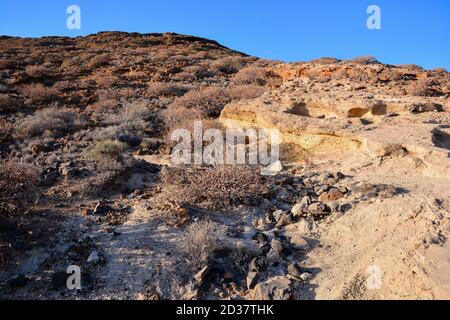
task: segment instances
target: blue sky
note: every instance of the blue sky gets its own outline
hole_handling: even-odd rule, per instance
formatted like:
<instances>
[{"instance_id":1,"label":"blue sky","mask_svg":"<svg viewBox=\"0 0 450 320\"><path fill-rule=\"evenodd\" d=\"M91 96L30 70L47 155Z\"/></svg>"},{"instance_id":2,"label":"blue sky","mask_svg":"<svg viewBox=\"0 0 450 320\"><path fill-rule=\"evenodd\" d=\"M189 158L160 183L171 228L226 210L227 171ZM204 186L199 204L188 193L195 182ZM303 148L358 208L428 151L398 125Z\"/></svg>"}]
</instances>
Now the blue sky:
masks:
<instances>
[{"instance_id":1,"label":"blue sky","mask_svg":"<svg viewBox=\"0 0 450 320\"><path fill-rule=\"evenodd\" d=\"M69 0L0 0L0 34L28 37L51 35L77 36L109 30L146 32L173 32L196 35L216 40L229 47L256 56L287 61L302 61L325 56L348 58L364 55L372 55L386 63L415 63L427 68L444 67L450 70L450 0L444 0L275 0L179 0ZM369 30L366 26L367 15L366 10L371 3L381 7L382 30ZM70 30L66 28L66 8L73 3L81 8L81 30Z\"/></svg>"}]
</instances>

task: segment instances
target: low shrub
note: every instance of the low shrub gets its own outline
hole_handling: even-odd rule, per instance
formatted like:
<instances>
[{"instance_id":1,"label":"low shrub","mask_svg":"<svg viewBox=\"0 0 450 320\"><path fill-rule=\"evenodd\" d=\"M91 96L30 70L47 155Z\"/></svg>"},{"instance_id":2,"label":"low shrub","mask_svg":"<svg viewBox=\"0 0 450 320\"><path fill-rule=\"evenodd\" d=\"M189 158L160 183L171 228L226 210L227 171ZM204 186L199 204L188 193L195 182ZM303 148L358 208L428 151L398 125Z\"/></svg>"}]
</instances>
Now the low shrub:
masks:
<instances>
[{"instance_id":1,"label":"low shrub","mask_svg":"<svg viewBox=\"0 0 450 320\"><path fill-rule=\"evenodd\" d=\"M259 170L256 166L236 165L220 165L216 167L198 167L174 170L169 169L162 172L162 182L167 188L167 193L162 195L164 199L170 203L180 206L187 205L195 205L215 210L231 208L239 204L253 204L257 203L263 191L264 185Z\"/></svg>"},{"instance_id":2,"label":"low shrub","mask_svg":"<svg viewBox=\"0 0 450 320\"><path fill-rule=\"evenodd\" d=\"M248 66L239 70L233 77L231 80L232 83L236 85L249 85L253 84L261 86L265 85L267 81L268 74L265 68L252 66Z\"/></svg>"},{"instance_id":3,"label":"low shrub","mask_svg":"<svg viewBox=\"0 0 450 320\"><path fill-rule=\"evenodd\" d=\"M434 80L430 79L422 79L414 81L407 86L406 90L408 94L416 96L432 96L436 94L436 89L435 91L434 87L437 83Z\"/></svg>"},{"instance_id":4,"label":"low shrub","mask_svg":"<svg viewBox=\"0 0 450 320\"><path fill-rule=\"evenodd\" d=\"M347 62L364 65L372 64L377 62L377 61L376 57L372 56L368 55L370 56L362 56L353 58L349 60L347 60Z\"/></svg>"},{"instance_id":5,"label":"low shrub","mask_svg":"<svg viewBox=\"0 0 450 320\"><path fill-rule=\"evenodd\" d=\"M0 160L0 214L4 215L19 214L26 213L27 207L31 204L36 193L36 189L39 182L39 177L38 170L31 165L18 162L16 159L8 158L9 159Z\"/></svg>"},{"instance_id":6,"label":"low shrub","mask_svg":"<svg viewBox=\"0 0 450 320\"><path fill-rule=\"evenodd\" d=\"M47 76L51 73L49 69L44 66L40 65L31 65L33 66L28 66L25 68L25 72L31 77L38 78L46 77Z\"/></svg>"},{"instance_id":7,"label":"low shrub","mask_svg":"<svg viewBox=\"0 0 450 320\"><path fill-rule=\"evenodd\" d=\"M11 96L6 94L0 94L0 114L11 112L14 112L19 105L19 104L18 100Z\"/></svg>"},{"instance_id":8,"label":"low shrub","mask_svg":"<svg viewBox=\"0 0 450 320\"><path fill-rule=\"evenodd\" d=\"M111 60L111 58L109 54L102 54L94 57L89 61L88 66L91 68L97 68L106 64Z\"/></svg>"},{"instance_id":9,"label":"low shrub","mask_svg":"<svg viewBox=\"0 0 450 320\"><path fill-rule=\"evenodd\" d=\"M157 98L162 96L166 97L177 96L181 96L187 92L186 88L177 84L160 82L152 82L148 84L147 94L151 97Z\"/></svg>"},{"instance_id":10,"label":"low shrub","mask_svg":"<svg viewBox=\"0 0 450 320\"><path fill-rule=\"evenodd\" d=\"M233 86L229 88L229 92L231 99L235 101L249 99L253 99L258 97L262 95L262 94L268 90L264 87L262 87L257 85L253 85L249 84L251 85L239 85Z\"/></svg>"},{"instance_id":11,"label":"low shrub","mask_svg":"<svg viewBox=\"0 0 450 320\"><path fill-rule=\"evenodd\" d=\"M83 121L77 113L68 109L59 109L54 107L35 112L33 115L27 117L20 122L18 127L17 132L20 137L33 137L42 135L46 132L50 134L65 134L81 128L87 124Z\"/></svg>"},{"instance_id":12,"label":"low shrub","mask_svg":"<svg viewBox=\"0 0 450 320\"><path fill-rule=\"evenodd\" d=\"M227 89L215 87L205 87L190 91L183 96L175 99L172 104L169 105L169 108L180 108L193 109L200 110L204 117L218 117L221 111L225 105L231 101L229 93Z\"/></svg>"},{"instance_id":13,"label":"low shrub","mask_svg":"<svg viewBox=\"0 0 450 320\"><path fill-rule=\"evenodd\" d=\"M227 57L213 61L210 65L211 70L220 72L226 74L233 74L237 72L244 66L245 60L243 57L235 56L231 56L233 57Z\"/></svg>"},{"instance_id":14,"label":"low shrub","mask_svg":"<svg viewBox=\"0 0 450 320\"><path fill-rule=\"evenodd\" d=\"M26 103L29 104L38 103L42 103L50 101L56 98L58 93L56 89L51 87L47 87L42 84L38 83L31 84L25 85L18 90L26 99Z\"/></svg>"},{"instance_id":15,"label":"low shrub","mask_svg":"<svg viewBox=\"0 0 450 320\"><path fill-rule=\"evenodd\" d=\"M123 153L127 148L127 144L119 141L105 140L106 141L101 141L95 144L93 147L89 148L86 154L86 157L91 160L97 160L106 158L109 159L120 159Z\"/></svg>"}]
</instances>

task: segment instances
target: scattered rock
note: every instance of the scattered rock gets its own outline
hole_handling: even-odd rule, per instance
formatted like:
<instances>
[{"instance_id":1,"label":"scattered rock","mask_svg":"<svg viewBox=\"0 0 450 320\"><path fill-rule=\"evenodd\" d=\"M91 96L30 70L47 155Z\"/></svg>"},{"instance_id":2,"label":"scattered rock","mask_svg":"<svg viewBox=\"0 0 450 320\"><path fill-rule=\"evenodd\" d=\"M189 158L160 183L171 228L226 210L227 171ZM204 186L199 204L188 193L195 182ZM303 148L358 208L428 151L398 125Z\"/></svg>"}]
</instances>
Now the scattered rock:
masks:
<instances>
[{"instance_id":1,"label":"scattered rock","mask_svg":"<svg viewBox=\"0 0 450 320\"><path fill-rule=\"evenodd\" d=\"M293 221L292 216L289 214L283 214L279 219L276 225L276 227L282 227L291 224Z\"/></svg>"},{"instance_id":2,"label":"scattered rock","mask_svg":"<svg viewBox=\"0 0 450 320\"><path fill-rule=\"evenodd\" d=\"M261 174L270 176L271 175L275 175L283 170L283 166L281 162L279 160L262 169L261 170Z\"/></svg>"},{"instance_id":3,"label":"scattered rock","mask_svg":"<svg viewBox=\"0 0 450 320\"><path fill-rule=\"evenodd\" d=\"M87 260L88 263L92 263L95 264L99 262L100 261L100 257L97 251L95 251L95 250L91 252Z\"/></svg>"},{"instance_id":4,"label":"scattered rock","mask_svg":"<svg viewBox=\"0 0 450 320\"><path fill-rule=\"evenodd\" d=\"M308 281L309 280L313 277L311 273L305 272L300 275L300 279L304 281Z\"/></svg>"},{"instance_id":5,"label":"scattered rock","mask_svg":"<svg viewBox=\"0 0 450 320\"><path fill-rule=\"evenodd\" d=\"M324 215L328 213L327 211L327 207L323 203L319 202L315 202L308 206L308 207L307 211L310 213L314 215Z\"/></svg>"},{"instance_id":6,"label":"scattered rock","mask_svg":"<svg viewBox=\"0 0 450 320\"><path fill-rule=\"evenodd\" d=\"M307 251L310 249L310 245L309 244L303 236L298 233L295 233L290 239L291 246L295 249L298 250Z\"/></svg>"},{"instance_id":7,"label":"scattered rock","mask_svg":"<svg viewBox=\"0 0 450 320\"><path fill-rule=\"evenodd\" d=\"M346 176L342 173L338 171L339 172L334 173L334 177L335 177L341 180L346 178Z\"/></svg>"},{"instance_id":8,"label":"scattered rock","mask_svg":"<svg viewBox=\"0 0 450 320\"><path fill-rule=\"evenodd\" d=\"M319 196L318 200L322 202L333 201L340 199L344 197L344 196L345 195L335 188L333 188L328 191L324 193Z\"/></svg>"},{"instance_id":9,"label":"scattered rock","mask_svg":"<svg viewBox=\"0 0 450 320\"><path fill-rule=\"evenodd\" d=\"M247 288L250 290L254 288L256 286L259 279L259 273L254 271L250 271L247 276L246 282L247 284Z\"/></svg>"},{"instance_id":10,"label":"scattered rock","mask_svg":"<svg viewBox=\"0 0 450 320\"><path fill-rule=\"evenodd\" d=\"M302 268L296 263L290 263L288 266L287 270L288 274L296 278L301 279L301 275L303 274Z\"/></svg>"},{"instance_id":11,"label":"scattered rock","mask_svg":"<svg viewBox=\"0 0 450 320\"><path fill-rule=\"evenodd\" d=\"M305 210L307 210L308 207L311 203L311 198L308 196L304 196L299 203L296 204L291 210L291 212L295 218L296 217L301 216Z\"/></svg>"},{"instance_id":12,"label":"scattered rock","mask_svg":"<svg viewBox=\"0 0 450 320\"><path fill-rule=\"evenodd\" d=\"M297 228L299 235L305 235L309 233L312 229L312 226L310 222L305 219L301 219L297 224L298 226Z\"/></svg>"},{"instance_id":13,"label":"scattered rock","mask_svg":"<svg viewBox=\"0 0 450 320\"><path fill-rule=\"evenodd\" d=\"M264 233L257 232L252 239L253 240L259 243L259 244L263 244L267 242L268 240L268 239L267 235L263 234Z\"/></svg>"},{"instance_id":14,"label":"scattered rock","mask_svg":"<svg viewBox=\"0 0 450 320\"><path fill-rule=\"evenodd\" d=\"M277 277L270 279L265 282L257 284L252 292L252 298L255 300L290 300L292 297L291 279L290 281L287 277Z\"/></svg>"}]
</instances>

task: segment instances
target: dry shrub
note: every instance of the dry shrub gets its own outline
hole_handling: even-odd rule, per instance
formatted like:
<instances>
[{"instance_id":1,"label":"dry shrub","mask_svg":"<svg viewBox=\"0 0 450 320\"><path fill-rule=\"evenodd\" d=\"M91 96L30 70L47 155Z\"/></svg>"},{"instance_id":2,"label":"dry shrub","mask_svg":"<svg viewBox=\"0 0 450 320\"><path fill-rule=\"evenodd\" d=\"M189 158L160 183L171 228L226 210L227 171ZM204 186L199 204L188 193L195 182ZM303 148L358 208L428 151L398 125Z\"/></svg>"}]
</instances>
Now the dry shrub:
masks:
<instances>
[{"instance_id":1,"label":"dry shrub","mask_svg":"<svg viewBox=\"0 0 450 320\"><path fill-rule=\"evenodd\" d=\"M18 106L19 106L19 102L14 98L6 94L0 94L0 114L11 112L15 111Z\"/></svg>"},{"instance_id":2,"label":"dry shrub","mask_svg":"<svg viewBox=\"0 0 450 320\"><path fill-rule=\"evenodd\" d=\"M174 130L179 129L184 129L189 131L191 135L191 140L193 145L194 129L194 125L196 121L201 121L202 127L202 131L204 132L209 129L217 129L222 131L224 129L221 123L214 119L202 119L198 118L199 115L194 111L189 109L184 112L180 114L180 117L176 119L172 119L172 122L169 123L165 122L165 129L163 139L167 152L171 150L179 141L172 141L172 134ZM208 143L204 143L205 146Z\"/></svg>"},{"instance_id":3,"label":"dry shrub","mask_svg":"<svg viewBox=\"0 0 450 320\"><path fill-rule=\"evenodd\" d=\"M211 58L211 54L207 51L201 51L194 53L188 56L192 59L204 60L209 59Z\"/></svg>"},{"instance_id":4,"label":"dry shrub","mask_svg":"<svg viewBox=\"0 0 450 320\"><path fill-rule=\"evenodd\" d=\"M203 119L203 114L201 110L195 109L189 109L181 105L170 105L167 109L161 111L159 115L164 124L165 130L167 132L176 129L180 128L184 128L183 123L190 122Z\"/></svg>"},{"instance_id":5,"label":"dry shrub","mask_svg":"<svg viewBox=\"0 0 450 320\"><path fill-rule=\"evenodd\" d=\"M120 83L120 79L118 76L111 74L107 73L109 74L103 74L99 76L96 80L97 84L102 88L107 88Z\"/></svg>"},{"instance_id":6,"label":"dry shrub","mask_svg":"<svg viewBox=\"0 0 450 320\"><path fill-rule=\"evenodd\" d=\"M97 93L97 100L98 101L93 104L88 106L87 110L100 110L98 111L110 110L114 109L118 107L120 103L120 96L117 91L103 90L98 90Z\"/></svg>"},{"instance_id":7,"label":"dry shrub","mask_svg":"<svg viewBox=\"0 0 450 320\"><path fill-rule=\"evenodd\" d=\"M252 66L248 66L239 70L232 78L232 83L236 85L246 85L255 84L261 86L265 85L267 81L268 76L268 72L265 68Z\"/></svg>"},{"instance_id":8,"label":"dry shrub","mask_svg":"<svg viewBox=\"0 0 450 320\"><path fill-rule=\"evenodd\" d=\"M187 109L193 109L200 110L204 117L218 117L224 106L231 101L231 99L228 90L223 88L213 87L206 87L193 90L185 94L184 96L176 98L169 108L178 108L183 107Z\"/></svg>"},{"instance_id":9,"label":"dry shrub","mask_svg":"<svg viewBox=\"0 0 450 320\"><path fill-rule=\"evenodd\" d=\"M76 89L76 85L72 82L67 80L63 80L55 83L52 88L53 88L59 92L65 92Z\"/></svg>"},{"instance_id":10,"label":"dry shrub","mask_svg":"<svg viewBox=\"0 0 450 320\"><path fill-rule=\"evenodd\" d=\"M88 134L91 139L98 140L117 140L129 143L131 145L138 145L143 137L157 130L158 123L155 118L154 114L149 110L148 105L145 101L135 101L130 103L125 103L123 107L116 111L116 113L110 115L106 115L103 124L106 126L98 128Z\"/></svg>"},{"instance_id":11,"label":"dry shrub","mask_svg":"<svg viewBox=\"0 0 450 320\"><path fill-rule=\"evenodd\" d=\"M431 70L431 71L439 74L443 74L448 72L446 68L442 67L438 67Z\"/></svg>"},{"instance_id":12,"label":"dry shrub","mask_svg":"<svg viewBox=\"0 0 450 320\"><path fill-rule=\"evenodd\" d=\"M119 141L105 140L107 141L101 141L95 144L93 147L89 148L86 154L86 157L91 160L112 159L119 159L127 148L127 144Z\"/></svg>"},{"instance_id":13,"label":"dry shrub","mask_svg":"<svg viewBox=\"0 0 450 320\"><path fill-rule=\"evenodd\" d=\"M61 64L60 68L65 69L77 68L81 66L83 64L83 60L78 56L74 56L63 60L62 64Z\"/></svg>"},{"instance_id":14,"label":"dry shrub","mask_svg":"<svg viewBox=\"0 0 450 320\"><path fill-rule=\"evenodd\" d=\"M148 87L147 92L150 97L154 97L155 98L163 96L165 97L176 96L181 96L187 92L186 88L177 84L172 83L156 82L152 82L148 84Z\"/></svg>"},{"instance_id":15,"label":"dry shrub","mask_svg":"<svg viewBox=\"0 0 450 320\"><path fill-rule=\"evenodd\" d=\"M194 272L199 270L205 266L210 256L224 245L224 239L226 235L226 227L224 226L209 220L204 220L193 223L187 227L185 235L179 245L179 250L188 262L189 265Z\"/></svg>"},{"instance_id":16,"label":"dry shrub","mask_svg":"<svg viewBox=\"0 0 450 320\"><path fill-rule=\"evenodd\" d=\"M210 65L210 68L214 71L223 72L221 73L228 74L233 74L237 72L244 66L245 60L243 57L233 56L231 57L227 57L217 60L213 61Z\"/></svg>"},{"instance_id":17,"label":"dry shrub","mask_svg":"<svg viewBox=\"0 0 450 320\"><path fill-rule=\"evenodd\" d=\"M348 60L348 62L353 63L364 65L372 64L377 62L377 61L376 57L372 56L368 55L370 56L364 56L356 57L352 59Z\"/></svg>"},{"instance_id":18,"label":"dry shrub","mask_svg":"<svg viewBox=\"0 0 450 320\"><path fill-rule=\"evenodd\" d=\"M189 66L183 69L183 71L176 74L172 77L174 80L179 81L192 81L201 80L212 76L213 74L206 68L202 66L199 66L195 65L193 66Z\"/></svg>"},{"instance_id":19,"label":"dry shrub","mask_svg":"<svg viewBox=\"0 0 450 320\"><path fill-rule=\"evenodd\" d=\"M416 96L432 96L436 94L436 89L435 91L434 86L437 84L435 80L429 79L420 79L409 84L406 90L408 94Z\"/></svg>"},{"instance_id":20,"label":"dry shrub","mask_svg":"<svg viewBox=\"0 0 450 320\"><path fill-rule=\"evenodd\" d=\"M27 66L25 69L25 71L30 77L39 78L45 77L47 76L51 73L49 69L47 67L40 65L35 65L31 66Z\"/></svg>"},{"instance_id":21,"label":"dry shrub","mask_svg":"<svg viewBox=\"0 0 450 320\"><path fill-rule=\"evenodd\" d=\"M162 181L167 188L166 192L163 196L164 200L177 206L190 205L195 205L210 209L227 209L243 203L248 204L254 204L258 201L263 190L263 184L258 166L236 165L220 165L216 167L192 167L180 169L168 169L162 172Z\"/></svg>"},{"instance_id":22,"label":"dry shrub","mask_svg":"<svg viewBox=\"0 0 450 320\"><path fill-rule=\"evenodd\" d=\"M399 64L401 65L396 65L396 66L407 69L409 71L416 71L414 72L424 71L424 68L418 65L414 64Z\"/></svg>"},{"instance_id":23,"label":"dry shrub","mask_svg":"<svg viewBox=\"0 0 450 320\"><path fill-rule=\"evenodd\" d=\"M91 196L98 197L100 192L108 188L111 188L117 190L116 186L123 175L132 167L134 162L132 158L124 156L120 159L111 158L106 156L94 160L90 160L87 164L87 166L94 175L77 185L75 191L79 192L83 196Z\"/></svg>"},{"instance_id":24,"label":"dry shrub","mask_svg":"<svg viewBox=\"0 0 450 320\"><path fill-rule=\"evenodd\" d=\"M10 138L13 132L14 126L14 124L4 119L0 118L0 142L3 142L7 140Z\"/></svg>"},{"instance_id":25,"label":"dry shrub","mask_svg":"<svg viewBox=\"0 0 450 320\"><path fill-rule=\"evenodd\" d=\"M331 57L321 57L323 58L314 59L310 61L310 63L323 65L336 64L340 62L341 60Z\"/></svg>"},{"instance_id":26,"label":"dry shrub","mask_svg":"<svg viewBox=\"0 0 450 320\"><path fill-rule=\"evenodd\" d=\"M17 132L20 137L33 137L42 135L43 133L56 134L64 134L81 128L85 125L85 121L83 121L77 113L67 109L48 108L41 111L36 112L32 115L27 117L21 121L17 129Z\"/></svg>"},{"instance_id":27,"label":"dry shrub","mask_svg":"<svg viewBox=\"0 0 450 320\"><path fill-rule=\"evenodd\" d=\"M26 98L26 104L38 103L42 103L47 102L53 99L56 99L58 93L56 89L51 87L47 87L42 84L38 83L31 84L25 85L18 91Z\"/></svg>"},{"instance_id":28,"label":"dry shrub","mask_svg":"<svg viewBox=\"0 0 450 320\"><path fill-rule=\"evenodd\" d=\"M10 158L4 160L0 160L0 214L5 215L23 213L27 210L27 206L32 202L39 181L39 177L37 169L30 165L17 162L17 160Z\"/></svg>"},{"instance_id":29,"label":"dry shrub","mask_svg":"<svg viewBox=\"0 0 450 320\"><path fill-rule=\"evenodd\" d=\"M0 70L5 70L14 68L17 63L16 61L12 59L4 58L2 57L0 60Z\"/></svg>"},{"instance_id":30,"label":"dry shrub","mask_svg":"<svg viewBox=\"0 0 450 320\"><path fill-rule=\"evenodd\" d=\"M90 61L89 60L88 67L93 68L97 68L106 64L111 60L111 58L109 54L104 54L93 57Z\"/></svg>"},{"instance_id":31,"label":"dry shrub","mask_svg":"<svg viewBox=\"0 0 450 320\"><path fill-rule=\"evenodd\" d=\"M229 91L231 99L236 101L237 100L253 99L258 97L262 95L263 93L267 91L267 89L263 87L257 85L253 85L249 84L251 85L239 85L230 87Z\"/></svg>"},{"instance_id":32,"label":"dry shrub","mask_svg":"<svg viewBox=\"0 0 450 320\"><path fill-rule=\"evenodd\" d=\"M381 78L383 78L389 81L398 81L404 79L405 75L400 70L396 69L388 68L390 69L385 69L381 74Z\"/></svg>"}]
</instances>

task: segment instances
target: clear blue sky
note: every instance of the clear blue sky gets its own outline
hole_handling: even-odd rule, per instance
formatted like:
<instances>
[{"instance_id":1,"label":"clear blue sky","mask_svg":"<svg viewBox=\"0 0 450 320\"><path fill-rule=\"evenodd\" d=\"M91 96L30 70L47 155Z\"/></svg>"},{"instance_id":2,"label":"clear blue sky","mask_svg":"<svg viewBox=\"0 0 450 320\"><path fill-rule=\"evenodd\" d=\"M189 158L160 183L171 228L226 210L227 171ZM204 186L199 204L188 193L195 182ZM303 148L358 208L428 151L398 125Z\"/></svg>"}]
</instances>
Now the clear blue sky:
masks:
<instances>
[{"instance_id":1,"label":"clear blue sky","mask_svg":"<svg viewBox=\"0 0 450 320\"><path fill-rule=\"evenodd\" d=\"M0 0L0 34L28 37L55 35L78 36L105 30L147 32L174 32L205 37L216 40L231 48L261 57L289 61L301 61L326 56L345 58L363 55L374 55L384 63L414 63L429 68L442 66L450 70L450 0L251 0L135 0L38 0ZM368 30L366 26L366 9L372 3L381 7L382 30ZM66 8L72 4L80 6L82 17L81 30L67 30L66 25Z\"/></svg>"}]
</instances>

